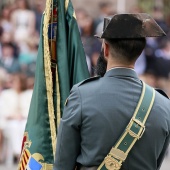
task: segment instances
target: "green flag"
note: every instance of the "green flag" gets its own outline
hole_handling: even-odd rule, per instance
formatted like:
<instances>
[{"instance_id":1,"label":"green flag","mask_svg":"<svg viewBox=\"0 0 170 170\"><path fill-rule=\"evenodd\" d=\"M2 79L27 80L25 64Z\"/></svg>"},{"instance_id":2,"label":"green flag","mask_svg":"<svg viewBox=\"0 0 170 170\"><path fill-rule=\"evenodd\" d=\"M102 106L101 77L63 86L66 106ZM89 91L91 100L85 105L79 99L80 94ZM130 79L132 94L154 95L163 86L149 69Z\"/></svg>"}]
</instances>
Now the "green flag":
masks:
<instances>
[{"instance_id":1,"label":"green flag","mask_svg":"<svg viewBox=\"0 0 170 170\"><path fill-rule=\"evenodd\" d=\"M35 83L25 132L23 140L22 151L18 169L23 170L29 169L34 170L52 170L53 166L56 147L57 128L61 117L65 101L73 85L89 77L86 60L77 24L74 10L70 1L68 0L46 0L46 8L42 20L40 39L36 68Z\"/></svg>"},{"instance_id":2,"label":"green flag","mask_svg":"<svg viewBox=\"0 0 170 170\"><path fill-rule=\"evenodd\" d=\"M61 99L61 112L62 114L64 104L66 100L73 85L83 80L84 79L89 77L89 74L86 62L86 58L81 40L79 30L77 24L75 12L73 8L72 4L70 0L58 0L58 24L57 45L57 62L59 79Z\"/></svg>"}]
</instances>

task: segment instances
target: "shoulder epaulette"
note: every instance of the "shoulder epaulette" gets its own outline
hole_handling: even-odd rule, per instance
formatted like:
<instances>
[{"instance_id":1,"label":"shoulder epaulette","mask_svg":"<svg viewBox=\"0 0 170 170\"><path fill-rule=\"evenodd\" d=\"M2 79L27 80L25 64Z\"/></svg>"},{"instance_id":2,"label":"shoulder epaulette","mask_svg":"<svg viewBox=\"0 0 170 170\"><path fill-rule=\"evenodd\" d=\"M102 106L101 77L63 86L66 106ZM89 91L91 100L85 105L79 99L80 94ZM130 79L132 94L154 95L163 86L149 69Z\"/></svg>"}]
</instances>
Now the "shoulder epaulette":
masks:
<instances>
[{"instance_id":1,"label":"shoulder epaulette","mask_svg":"<svg viewBox=\"0 0 170 170\"><path fill-rule=\"evenodd\" d=\"M80 86L88 82L90 82L98 79L102 77L99 76L94 76L96 77L89 78L84 80L77 85Z\"/></svg>"},{"instance_id":2,"label":"shoulder epaulette","mask_svg":"<svg viewBox=\"0 0 170 170\"><path fill-rule=\"evenodd\" d=\"M168 95L162 90L160 89L155 89L155 90L165 97L169 99Z\"/></svg>"}]
</instances>

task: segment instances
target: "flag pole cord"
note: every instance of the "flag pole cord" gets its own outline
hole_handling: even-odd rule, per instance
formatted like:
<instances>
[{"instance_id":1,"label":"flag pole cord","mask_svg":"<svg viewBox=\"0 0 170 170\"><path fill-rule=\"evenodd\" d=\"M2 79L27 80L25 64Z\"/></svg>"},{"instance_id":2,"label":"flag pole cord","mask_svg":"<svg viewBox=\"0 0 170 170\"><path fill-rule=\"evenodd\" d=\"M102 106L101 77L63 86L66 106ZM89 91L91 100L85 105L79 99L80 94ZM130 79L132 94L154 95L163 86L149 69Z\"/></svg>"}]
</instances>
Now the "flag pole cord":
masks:
<instances>
[{"instance_id":1,"label":"flag pole cord","mask_svg":"<svg viewBox=\"0 0 170 170\"><path fill-rule=\"evenodd\" d=\"M46 0L46 6L44 18L43 32L44 40L44 60L45 76L46 82L47 96L48 110L49 116L49 120L51 132L52 147L53 151L53 156L55 160L56 142L56 135L55 118L54 112L53 97L53 83L52 79L51 62L51 57L49 43L48 34L48 30L51 14L51 6L53 1L51 0Z\"/></svg>"}]
</instances>

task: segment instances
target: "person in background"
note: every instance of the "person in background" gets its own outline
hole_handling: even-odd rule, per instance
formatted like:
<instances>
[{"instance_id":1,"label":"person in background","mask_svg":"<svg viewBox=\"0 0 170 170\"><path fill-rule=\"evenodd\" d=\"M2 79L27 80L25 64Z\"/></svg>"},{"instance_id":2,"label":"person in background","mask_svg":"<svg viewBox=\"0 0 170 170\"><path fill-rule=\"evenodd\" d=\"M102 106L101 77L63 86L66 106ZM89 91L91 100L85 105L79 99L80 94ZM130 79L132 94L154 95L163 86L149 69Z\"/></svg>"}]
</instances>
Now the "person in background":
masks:
<instances>
[{"instance_id":1,"label":"person in background","mask_svg":"<svg viewBox=\"0 0 170 170\"><path fill-rule=\"evenodd\" d=\"M154 69L156 73L155 75L157 79L157 83L156 87L164 89L167 94L170 95L170 63L170 39L166 38L162 38L160 42L159 47L156 51L155 49L155 62L153 63L154 65Z\"/></svg>"},{"instance_id":2,"label":"person in background","mask_svg":"<svg viewBox=\"0 0 170 170\"><path fill-rule=\"evenodd\" d=\"M159 59L161 63L160 64L161 66L162 60L161 62L162 58L158 59L157 56L160 51L160 48L161 44L164 40L164 38L160 37L158 38L151 37L147 38L147 43L145 48L146 64L147 62L145 73L146 73L145 76L146 81L150 82L149 81L152 79L156 88L157 84L157 78L159 78L161 76L162 72L158 65L159 65L158 62ZM154 6L152 10L152 13L153 17L158 24L164 31L166 33L168 33L169 28L165 21L164 17L163 8L159 6ZM167 68L167 66L164 67ZM167 35L167 37L166 40L168 37ZM161 57L163 57L162 55Z\"/></svg>"},{"instance_id":3,"label":"person in background","mask_svg":"<svg viewBox=\"0 0 170 170\"><path fill-rule=\"evenodd\" d=\"M170 39L166 38L163 38L160 43L160 47L155 51L155 56L159 58L160 58L160 57L165 59L166 60L170 60Z\"/></svg>"},{"instance_id":4,"label":"person in background","mask_svg":"<svg viewBox=\"0 0 170 170\"><path fill-rule=\"evenodd\" d=\"M4 5L2 8L0 15L0 24L4 31L4 35L5 33L10 35L11 37L12 35L12 31L11 16L11 10L10 5Z\"/></svg>"},{"instance_id":5,"label":"person in background","mask_svg":"<svg viewBox=\"0 0 170 170\"><path fill-rule=\"evenodd\" d=\"M2 57L0 59L0 67L4 68L7 72L12 73L20 71L20 66L18 61L15 57L14 50L15 52L14 45L11 43L6 43L2 44Z\"/></svg>"},{"instance_id":6,"label":"person in background","mask_svg":"<svg viewBox=\"0 0 170 170\"><path fill-rule=\"evenodd\" d=\"M1 110L0 115L0 128L3 133L6 142L4 143L6 150L4 153L4 155L8 164L12 164L13 162L13 156L14 156L18 159L20 154L22 141L23 136L24 132L30 104L32 94L32 90L27 90L27 85L26 76L22 74L18 73L11 75L11 88L6 90L3 90L0 95Z\"/></svg>"},{"instance_id":7,"label":"person in background","mask_svg":"<svg viewBox=\"0 0 170 170\"><path fill-rule=\"evenodd\" d=\"M38 34L39 36L40 32L41 20L43 12L44 12L44 5L41 0L37 0L35 3L34 14L35 12L36 22L36 31Z\"/></svg>"},{"instance_id":8,"label":"person in background","mask_svg":"<svg viewBox=\"0 0 170 170\"><path fill-rule=\"evenodd\" d=\"M24 43L26 39L34 36L36 31L35 30L36 20L34 12L29 9L29 5L27 0L16 0L17 9L11 14L12 18L12 24L13 30L14 40L18 45L21 49L21 50L25 50L24 49L25 44Z\"/></svg>"},{"instance_id":9,"label":"person in background","mask_svg":"<svg viewBox=\"0 0 170 170\"><path fill-rule=\"evenodd\" d=\"M99 5L100 14L98 18L96 19L95 20L95 33L98 34L102 32L103 28L103 27L104 21L103 23L104 17L115 14L117 12L113 11L113 4L110 2L106 1L106 2L104 1L102 2L100 2Z\"/></svg>"},{"instance_id":10,"label":"person in background","mask_svg":"<svg viewBox=\"0 0 170 170\"><path fill-rule=\"evenodd\" d=\"M19 63L21 67L22 72L24 72L24 74L27 70L30 64L31 65L32 63L36 63L37 55L38 47L38 43L37 38L31 38L30 40L30 38L26 40L27 45L28 49L24 51L21 51L18 58Z\"/></svg>"},{"instance_id":11,"label":"person in background","mask_svg":"<svg viewBox=\"0 0 170 170\"><path fill-rule=\"evenodd\" d=\"M165 21L163 9L161 6L154 6L152 10L152 15L155 20L162 29L167 33L168 33L169 29L167 23Z\"/></svg>"},{"instance_id":12,"label":"person in background","mask_svg":"<svg viewBox=\"0 0 170 170\"><path fill-rule=\"evenodd\" d=\"M2 57L2 39L3 29L1 25L0 26L0 60Z\"/></svg>"},{"instance_id":13,"label":"person in background","mask_svg":"<svg viewBox=\"0 0 170 170\"><path fill-rule=\"evenodd\" d=\"M6 79L6 73L4 69L0 68L0 97L1 95L1 94L5 87L5 84L4 86ZM3 154L2 156L3 149L3 145L4 139L2 130L0 127L0 163L3 162ZM0 102L0 109L2 106L2 102Z\"/></svg>"},{"instance_id":14,"label":"person in background","mask_svg":"<svg viewBox=\"0 0 170 170\"><path fill-rule=\"evenodd\" d=\"M155 66L154 68L156 72L156 75L159 77L163 77L169 79L170 77L170 39L166 38L165 38L163 39L162 39L160 44L160 48L155 51L155 55L156 59Z\"/></svg>"},{"instance_id":15,"label":"person in background","mask_svg":"<svg viewBox=\"0 0 170 170\"><path fill-rule=\"evenodd\" d=\"M80 23L79 27L80 26L81 37L83 44L86 55L89 57L91 64L89 62L89 66L90 64L92 68L91 70L91 74L93 77L94 73L94 68L100 52L101 46L101 42L93 36L95 33L94 21L93 18L84 11L78 13L78 22Z\"/></svg>"},{"instance_id":16,"label":"person in background","mask_svg":"<svg viewBox=\"0 0 170 170\"><path fill-rule=\"evenodd\" d=\"M1 154L2 153L3 145L3 135L1 129L0 130L0 152ZM3 160L2 155L0 154L0 164Z\"/></svg>"},{"instance_id":17,"label":"person in background","mask_svg":"<svg viewBox=\"0 0 170 170\"><path fill-rule=\"evenodd\" d=\"M6 84L7 76L7 72L5 71L6 70L0 67L0 94L1 96L1 92L6 88L5 82Z\"/></svg>"},{"instance_id":18,"label":"person in background","mask_svg":"<svg viewBox=\"0 0 170 170\"><path fill-rule=\"evenodd\" d=\"M82 32L81 28L83 27L84 23L84 21L88 15L87 11L84 9L82 8L78 8L74 11L76 12L76 16L79 29L81 35L82 34L81 30Z\"/></svg>"},{"instance_id":19,"label":"person in background","mask_svg":"<svg viewBox=\"0 0 170 170\"><path fill-rule=\"evenodd\" d=\"M18 54L17 44L15 44L15 42L13 42L12 30L13 31L11 20L12 6L9 4L5 4L2 8L1 14L0 17L0 25L2 28L3 29L0 40L1 45L1 47L3 43L4 44L12 43L14 48L14 55L17 56ZM1 59L2 54L0 57Z\"/></svg>"}]
</instances>

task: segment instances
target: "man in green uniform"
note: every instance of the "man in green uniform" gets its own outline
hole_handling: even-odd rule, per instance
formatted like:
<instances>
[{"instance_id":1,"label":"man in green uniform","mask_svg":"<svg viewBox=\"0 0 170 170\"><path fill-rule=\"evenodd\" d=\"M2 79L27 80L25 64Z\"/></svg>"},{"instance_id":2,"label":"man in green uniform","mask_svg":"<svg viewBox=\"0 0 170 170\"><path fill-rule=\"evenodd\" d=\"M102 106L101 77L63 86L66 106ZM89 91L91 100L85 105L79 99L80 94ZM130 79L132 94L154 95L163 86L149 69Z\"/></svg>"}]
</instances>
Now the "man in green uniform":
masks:
<instances>
[{"instance_id":1,"label":"man in green uniform","mask_svg":"<svg viewBox=\"0 0 170 170\"><path fill-rule=\"evenodd\" d=\"M134 65L137 59L145 47L146 41L145 37L157 37L165 35L162 30L148 14L119 14L111 17L105 18L104 30L102 34L97 37L103 38L102 52L98 62L97 72L100 76L86 80L74 86L66 102L63 116L61 120L58 136L56 158L54 168L56 170L86 170L109 169L108 166L104 168L100 165L108 154L114 145L118 142L120 137L125 130L132 117L140 100L143 84L138 77L134 69ZM128 133L138 139L131 149L124 161L122 166L118 168L116 164L114 168L109 170L155 170L159 169L163 160L167 148L170 141L170 101L162 91L155 91L155 100L152 100L153 107L149 106L151 111L147 111L148 116L145 125L138 120L134 120L136 127L144 128L139 135L135 135L132 130L128 130ZM124 153L119 150L115 160L119 162L119 158L124 157ZM124 143L126 149L130 141ZM145 107L142 111L145 113ZM119 153L123 153L122 157Z\"/></svg>"}]
</instances>

